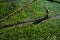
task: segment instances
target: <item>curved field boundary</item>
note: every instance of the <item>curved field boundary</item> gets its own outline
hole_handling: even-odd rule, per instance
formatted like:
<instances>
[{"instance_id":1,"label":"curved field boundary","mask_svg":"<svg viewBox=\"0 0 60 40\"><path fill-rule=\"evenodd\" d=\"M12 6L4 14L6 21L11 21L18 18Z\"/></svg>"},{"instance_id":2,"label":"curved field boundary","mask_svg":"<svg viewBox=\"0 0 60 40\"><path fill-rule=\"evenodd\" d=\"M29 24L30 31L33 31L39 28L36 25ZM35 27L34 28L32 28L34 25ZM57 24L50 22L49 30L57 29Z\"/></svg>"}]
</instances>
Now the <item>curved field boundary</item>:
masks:
<instances>
[{"instance_id":1,"label":"curved field boundary","mask_svg":"<svg viewBox=\"0 0 60 40\"><path fill-rule=\"evenodd\" d=\"M0 20L0 22L4 21L11 17L11 16L15 16L19 10L20 12L24 7L29 6L34 2L38 0L32 0L32 2L25 5L12 13L8 16L7 16L4 18Z\"/></svg>"},{"instance_id":2,"label":"curved field boundary","mask_svg":"<svg viewBox=\"0 0 60 40\"><path fill-rule=\"evenodd\" d=\"M60 1L58 1L48 0L46 1L54 2L60 4Z\"/></svg>"},{"instance_id":3,"label":"curved field boundary","mask_svg":"<svg viewBox=\"0 0 60 40\"><path fill-rule=\"evenodd\" d=\"M1 29L13 26L23 24L27 23L32 22L32 24L36 24L35 25L40 23L45 20L52 18L59 16L60 16L60 15L56 15L58 16L54 16L47 18L46 17L33 20L23 21L13 24L9 25L5 25L0 27L0 29Z\"/></svg>"}]
</instances>

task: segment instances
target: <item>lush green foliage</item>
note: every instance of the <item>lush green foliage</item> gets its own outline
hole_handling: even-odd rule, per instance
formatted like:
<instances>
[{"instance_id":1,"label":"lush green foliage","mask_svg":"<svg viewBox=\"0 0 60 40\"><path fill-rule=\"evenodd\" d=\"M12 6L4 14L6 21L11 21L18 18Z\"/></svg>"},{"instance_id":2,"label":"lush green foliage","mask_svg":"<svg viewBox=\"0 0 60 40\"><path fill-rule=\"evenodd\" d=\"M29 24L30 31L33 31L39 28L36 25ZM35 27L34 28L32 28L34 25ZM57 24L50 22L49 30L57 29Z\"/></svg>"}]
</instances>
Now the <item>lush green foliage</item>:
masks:
<instances>
[{"instance_id":1,"label":"lush green foliage","mask_svg":"<svg viewBox=\"0 0 60 40\"><path fill-rule=\"evenodd\" d=\"M17 12L17 14L12 16L9 17L11 18L7 18L9 19L1 22L0 23L0 27L6 25L8 25L16 23L23 21L31 20L41 18L45 16L46 12L45 8L48 8L49 10L49 14L50 12L49 17L53 17L52 18L45 20L38 24L36 24L36 25L29 22L25 24L20 24L5 28L1 29L0 30L0 40L60 40L60 17L59 19L60 15L59 16L60 12L60 4L53 2L52 2L45 0L38 0L30 4L30 2L33 2L30 0L29 1L27 0L23 1L25 0L13 0L7 1L9 0L2 0L4 1L1 0L0 3L0 19L5 19L3 18L15 12L16 10ZM22 9L21 10L17 10L20 8L23 7ZM23 8L24 4L25 5L27 6L24 7ZM27 4L29 5L27 5L25 4ZM57 16L54 16L55 15Z\"/></svg>"}]
</instances>

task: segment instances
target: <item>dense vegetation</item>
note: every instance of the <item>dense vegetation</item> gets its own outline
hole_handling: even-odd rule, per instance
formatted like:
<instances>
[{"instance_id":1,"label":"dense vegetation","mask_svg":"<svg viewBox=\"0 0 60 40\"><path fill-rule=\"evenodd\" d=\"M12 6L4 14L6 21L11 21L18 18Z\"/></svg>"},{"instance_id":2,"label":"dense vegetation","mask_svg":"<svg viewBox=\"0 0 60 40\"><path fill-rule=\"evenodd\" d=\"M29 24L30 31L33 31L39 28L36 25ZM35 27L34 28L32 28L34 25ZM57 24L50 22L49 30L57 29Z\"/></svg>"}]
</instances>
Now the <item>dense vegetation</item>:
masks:
<instances>
[{"instance_id":1,"label":"dense vegetation","mask_svg":"<svg viewBox=\"0 0 60 40\"><path fill-rule=\"evenodd\" d=\"M0 40L60 40L60 17L59 19L60 15L60 0L0 0Z\"/></svg>"}]
</instances>

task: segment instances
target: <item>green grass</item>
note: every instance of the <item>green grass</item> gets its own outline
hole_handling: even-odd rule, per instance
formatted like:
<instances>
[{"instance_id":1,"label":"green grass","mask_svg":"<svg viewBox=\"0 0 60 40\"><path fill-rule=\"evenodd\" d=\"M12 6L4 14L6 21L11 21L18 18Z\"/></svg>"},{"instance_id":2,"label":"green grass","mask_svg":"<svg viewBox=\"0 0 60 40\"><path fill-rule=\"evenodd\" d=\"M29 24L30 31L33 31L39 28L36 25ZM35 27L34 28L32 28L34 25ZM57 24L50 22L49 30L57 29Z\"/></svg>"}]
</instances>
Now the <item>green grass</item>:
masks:
<instances>
[{"instance_id":1,"label":"green grass","mask_svg":"<svg viewBox=\"0 0 60 40\"><path fill-rule=\"evenodd\" d=\"M1 3L0 1L0 20L6 16L12 13L18 9L22 7L26 4L32 2L30 1L26 2L26 0L25 1L23 0L18 1L20 0L15 1L5 2L3 2Z\"/></svg>"},{"instance_id":2,"label":"green grass","mask_svg":"<svg viewBox=\"0 0 60 40\"><path fill-rule=\"evenodd\" d=\"M60 9L60 4L52 3L52 4L46 1L42 1L42 0L38 1L34 3L31 6L29 6L27 8L26 7L22 9L21 12L18 12L16 16L13 16L13 17L12 16L10 20L6 20L6 21L4 21L1 23L1 25L13 24L18 22L22 20L38 19L37 18L40 18L43 17L46 13L44 7L49 8L50 13L49 16L53 16L57 14L60 14L59 12L59 9ZM56 11L55 8L57 8ZM41 5L39 6L39 5ZM44 4L45 3L45 4ZM57 6L58 5L58 6ZM58 7L58 8L57 7ZM16 19L17 19L17 20Z\"/></svg>"},{"instance_id":3,"label":"green grass","mask_svg":"<svg viewBox=\"0 0 60 40\"><path fill-rule=\"evenodd\" d=\"M44 16L45 14L46 13L44 8L43 7L39 7L39 3L36 2L34 3L30 6L29 5L26 9L26 7L21 10L22 11L16 14L18 15L11 17L11 19L7 21L7 20L2 22L1 25L3 25L7 24L5 25L10 24L16 23L23 20L27 20L40 18ZM36 9L36 7L37 7L37 8ZM16 19L17 19L17 20L16 21Z\"/></svg>"},{"instance_id":4,"label":"green grass","mask_svg":"<svg viewBox=\"0 0 60 40\"><path fill-rule=\"evenodd\" d=\"M49 17L52 17L52 18L43 21L41 23L35 25L35 24L30 23L30 22L24 24L18 24L18 25L15 25L10 27L6 27L6 28L0 29L0 40L60 40L60 18L59 17L60 17L59 13L60 14L60 4L54 2L50 2L45 0L38 0L30 5L30 4L22 9L22 10L19 11L19 12L18 11L16 15L13 16L11 16L11 18L0 23L0 27L5 25L15 24L15 23L21 22L21 21L33 20L33 19L38 19L38 18L41 18L44 17L46 13L46 10L44 9L45 6L47 8L49 9L49 12L50 14L49 14ZM12 13L11 12L14 12L15 10L12 10L10 11L10 10L8 10L9 8L11 8L11 5L9 5L10 3L8 2L6 3L6 4L4 2L6 2L6 1L0 1L1 3L0 4L1 8L0 8L2 11L0 12L0 14L3 19L4 17ZM23 2L23 4L21 3L22 5L20 5L20 1L19 0L16 0L16 1L19 1L19 2L14 2L14 3L17 3L15 4L16 8L15 9L17 9L23 6L23 5L25 5L25 3L27 3L27 1L25 3ZM5 16L3 16L3 12L6 12L6 9L5 8L4 9L1 9L6 6L7 7L7 12L8 12L8 14L6 13ZM58 16L52 17L52 16L54 16L54 15L58 15ZM8 5L6 6L6 4ZM12 9L14 9L12 8ZM30 1L29 2L30 2ZM8 3L8 4L7 3ZM7 14L7 15L6 15ZM0 18L1 19L1 18Z\"/></svg>"},{"instance_id":5,"label":"green grass","mask_svg":"<svg viewBox=\"0 0 60 40\"><path fill-rule=\"evenodd\" d=\"M6 40L10 39L8 40L15 40L13 39L17 40L21 40L19 39L24 40L41 40L39 39L43 40L47 39L45 40L57 40L55 39L59 40L60 38L60 28L58 24L60 23L59 21L60 19L59 18L55 19L56 18L53 18L49 19L49 21L46 20L41 23L40 23L36 25L27 23L28 24L24 24L19 26L20 25L10 27L8 28L2 29L1 28L0 33L2 33L0 36L1 40L4 40L2 39ZM57 19L58 22L56 22Z\"/></svg>"}]
</instances>

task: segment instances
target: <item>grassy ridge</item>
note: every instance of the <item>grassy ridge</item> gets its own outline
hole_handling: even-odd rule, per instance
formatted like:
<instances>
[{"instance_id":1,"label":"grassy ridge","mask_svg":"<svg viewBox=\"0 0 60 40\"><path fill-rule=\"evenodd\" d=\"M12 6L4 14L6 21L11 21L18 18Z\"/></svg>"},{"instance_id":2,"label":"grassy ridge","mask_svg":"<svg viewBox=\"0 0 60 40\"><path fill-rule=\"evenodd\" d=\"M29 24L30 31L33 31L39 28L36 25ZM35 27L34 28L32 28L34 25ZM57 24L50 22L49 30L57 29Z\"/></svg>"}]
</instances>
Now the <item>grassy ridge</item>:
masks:
<instances>
[{"instance_id":1,"label":"grassy ridge","mask_svg":"<svg viewBox=\"0 0 60 40\"><path fill-rule=\"evenodd\" d=\"M25 0L19 0L15 1L7 2L0 3L0 20L6 16L12 13L26 4L32 1L25 2L27 1Z\"/></svg>"}]
</instances>

